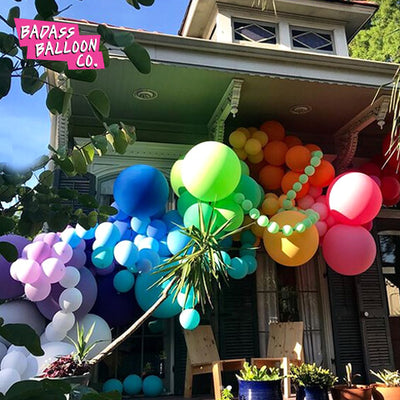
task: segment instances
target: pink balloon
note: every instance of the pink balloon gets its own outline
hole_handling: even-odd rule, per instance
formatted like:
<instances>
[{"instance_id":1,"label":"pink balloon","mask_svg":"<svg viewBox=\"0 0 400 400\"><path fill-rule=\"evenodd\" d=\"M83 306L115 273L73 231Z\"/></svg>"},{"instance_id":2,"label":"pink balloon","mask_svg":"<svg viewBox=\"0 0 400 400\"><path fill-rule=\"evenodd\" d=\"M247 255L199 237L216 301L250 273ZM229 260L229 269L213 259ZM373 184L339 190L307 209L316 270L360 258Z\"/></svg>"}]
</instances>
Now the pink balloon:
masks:
<instances>
[{"instance_id":1,"label":"pink balloon","mask_svg":"<svg viewBox=\"0 0 400 400\"><path fill-rule=\"evenodd\" d=\"M319 214L320 218L321 221L326 219L328 217L329 211L328 207L324 201L324 203L320 202L316 202L310 207Z\"/></svg>"},{"instance_id":2,"label":"pink balloon","mask_svg":"<svg viewBox=\"0 0 400 400\"><path fill-rule=\"evenodd\" d=\"M368 223L362 225L363 227L369 231L371 231L371 230L373 227L373 221L371 221L367 222Z\"/></svg>"},{"instance_id":3,"label":"pink balloon","mask_svg":"<svg viewBox=\"0 0 400 400\"><path fill-rule=\"evenodd\" d=\"M345 173L336 178L330 185L328 189L327 195L329 207L334 218L340 223L352 225L360 225L370 221L377 215L382 205L382 195L379 187L373 179L363 173L357 172Z\"/></svg>"},{"instance_id":4,"label":"pink balloon","mask_svg":"<svg viewBox=\"0 0 400 400\"><path fill-rule=\"evenodd\" d=\"M309 195L315 199L322 195L323 189L322 187L310 186L308 193Z\"/></svg>"},{"instance_id":5,"label":"pink balloon","mask_svg":"<svg viewBox=\"0 0 400 400\"><path fill-rule=\"evenodd\" d=\"M304 210L311 208L315 201L313 197L308 194L306 195L300 199L296 200L297 206Z\"/></svg>"},{"instance_id":6,"label":"pink balloon","mask_svg":"<svg viewBox=\"0 0 400 400\"><path fill-rule=\"evenodd\" d=\"M49 245L51 247L56 243L62 240L60 238L57 234L58 233L51 232L49 233L48 233L43 237L43 241Z\"/></svg>"},{"instance_id":7,"label":"pink balloon","mask_svg":"<svg viewBox=\"0 0 400 400\"><path fill-rule=\"evenodd\" d=\"M46 233L41 233L37 235L33 240L33 242L43 241L43 240L46 235Z\"/></svg>"},{"instance_id":8,"label":"pink balloon","mask_svg":"<svg viewBox=\"0 0 400 400\"><path fill-rule=\"evenodd\" d=\"M28 299L34 302L42 301L43 300L49 296L51 289L51 285L49 281L42 275L34 284L26 284L24 289L26 295Z\"/></svg>"},{"instance_id":9,"label":"pink balloon","mask_svg":"<svg viewBox=\"0 0 400 400\"><path fill-rule=\"evenodd\" d=\"M315 223L315 227L316 227L320 238L324 236L326 233L328 229L328 227L325 221L318 221Z\"/></svg>"},{"instance_id":10,"label":"pink balloon","mask_svg":"<svg viewBox=\"0 0 400 400\"><path fill-rule=\"evenodd\" d=\"M16 269L16 274L20 282L25 283L33 283L37 281L42 273L42 269L40 265L35 260L25 259L20 259L18 265Z\"/></svg>"},{"instance_id":11,"label":"pink balloon","mask_svg":"<svg viewBox=\"0 0 400 400\"><path fill-rule=\"evenodd\" d=\"M351 276L360 274L366 271L373 263L376 255L376 244L371 234L364 228L360 226L354 226L339 224L330 228L325 235L322 247L323 255L328 265L335 271L343 275L347 275Z\"/></svg>"},{"instance_id":12,"label":"pink balloon","mask_svg":"<svg viewBox=\"0 0 400 400\"><path fill-rule=\"evenodd\" d=\"M30 244L25 247L23 251L22 256L28 259L34 260L40 264L41 263L47 258L51 256L51 250L50 246L46 243L42 241L38 241Z\"/></svg>"},{"instance_id":13,"label":"pink balloon","mask_svg":"<svg viewBox=\"0 0 400 400\"><path fill-rule=\"evenodd\" d=\"M42 264L43 271L44 273L47 277L50 283L55 283L60 281L64 275L65 273L65 266L62 261L57 258L53 257L45 260Z\"/></svg>"},{"instance_id":14,"label":"pink balloon","mask_svg":"<svg viewBox=\"0 0 400 400\"><path fill-rule=\"evenodd\" d=\"M318 196L315 200L316 204L318 202L320 203L327 204L327 199L325 195L320 195L322 196Z\"/></svg>"},{"instance_id":15,"label":"pink balloon","mask_svg":"<svg viewBox=\"0 0 400 400\"><path fill-rule=\"evenodd\" d=\"M381 184L381 179L378 177L374 175L370 175L370 178L374 180L378 185L379 187Z\"/></svg>"},{"instance_id":16,"label":"pink balloon","mask_svg":"<svg viewBox=\"0 0 400 400\"><path fill-rule=\"evenodd\" d=\"M50 256L60 259L65 265L71 259L73 254L73 250L71 246L67 243L63 242L58 242L53 245L51 252L53 254Z\"/></svg>"},{"instance_id":17,"label":"pink balloon","mask_svg":"<svg viewBox=\"0 0 400 400\"><path fill-rule=\"evenodd\" d=\"M329 213L325 221L327 224L328 228L329 228L334 225L338 223L337 222L333 216Z\"/></svg>"}]
</instances>

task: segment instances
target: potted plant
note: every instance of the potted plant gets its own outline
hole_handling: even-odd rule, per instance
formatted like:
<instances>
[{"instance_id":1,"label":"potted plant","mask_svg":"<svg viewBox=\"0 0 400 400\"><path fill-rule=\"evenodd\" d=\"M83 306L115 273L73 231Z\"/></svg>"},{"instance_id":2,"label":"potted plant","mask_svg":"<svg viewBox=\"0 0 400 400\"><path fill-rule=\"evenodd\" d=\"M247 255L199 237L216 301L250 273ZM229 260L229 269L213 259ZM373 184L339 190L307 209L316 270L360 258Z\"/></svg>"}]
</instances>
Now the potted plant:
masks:
<instances>
[{"instance_id":1,"label":"potted plant","mask_svg":"<svg viewBox=\"0 0 400 400\"><path fill-rule=\"evenodd\" d=\"M385 369L382 371L375 372L373 371L369 371L384 383L380 384L373 385L373 396L374 400L396 400L400 399L400 375L399 371L390 371Z\"/></svg>"},{"instance_id":2,"label":"potted plant","mask_svg":"<svg viewBox=\"0 0 400 400\"><path fill-rule=\"evenodd\" d=\"M239 384L239 400L283 400L281 389L281 381L283 377L278 367L274 367L268 368L265 366L258 368L256 366L245 363L237 376Z\"/></svg>"},{"instance_id":3,"label":"potted plant","mask_svg":"<svg viewBox=\"0 0 400 400\"><path fill-rule=\"evenodd\" d=\"M337 381L337 379L329 369L325 369L319 366L318 368L315 363L311 364L304 363L299 366L291 365L291 377L299 389L299 395L296 395L296 399L300 400L306 396L307 400L328 400L328 391Z\"/></svg>"},{"instance_id":4,"label":"potted plant","mask_svg":"<svg viewBox=\"0 0 400 400\"><path fill-rule=\"evenodd\" d=\"M346 368L346 376L344 380L346 384L344 385L335 385L331 390L333 400L370 400L372 395L372 387L365 385L357 385L353 383L354 378L358 377L361 375L352 373L352 364L348 363L345 368Z\"/></svg>"}]
</instances>

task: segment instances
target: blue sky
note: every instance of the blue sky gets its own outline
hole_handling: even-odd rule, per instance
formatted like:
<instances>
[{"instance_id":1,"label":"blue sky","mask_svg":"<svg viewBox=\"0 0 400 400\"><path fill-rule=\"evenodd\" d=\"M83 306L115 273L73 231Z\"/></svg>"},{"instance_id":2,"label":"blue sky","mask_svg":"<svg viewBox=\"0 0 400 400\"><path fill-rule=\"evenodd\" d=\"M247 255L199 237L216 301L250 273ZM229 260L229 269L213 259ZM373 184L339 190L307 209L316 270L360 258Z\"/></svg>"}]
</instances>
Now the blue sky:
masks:
<instances>
[{"instance_id":1,"label":"blue sky","mask_svg":"<svg viewBox=\"0 0 400 400\"><path fill-rule=\"evenodd\" d=\"M17 167L27 165L41 155L47 153L47 146L49 142L50 130L50 117L45 105L46 89L43 88L33 96L22 93L19 78L15 78L12 83L12 87L9 95L0 100L0 162L8 162ZM72 4L69 9L62 13L61 16L89 20L101 23L105 22L110 24L171 34L177 34L189 0L156 0L152 7L144 7L138 10L127 4L125 0L57 0L61 10ZM34 0L23 0L19 3L12 0L0 0L0 15L7 17L9 8L18 5L21 9L21 18L33 19L36 13L34 7ZM9 32L9 28L0 20L1 27L0 31Z\"/></svg>"}]
</instances>

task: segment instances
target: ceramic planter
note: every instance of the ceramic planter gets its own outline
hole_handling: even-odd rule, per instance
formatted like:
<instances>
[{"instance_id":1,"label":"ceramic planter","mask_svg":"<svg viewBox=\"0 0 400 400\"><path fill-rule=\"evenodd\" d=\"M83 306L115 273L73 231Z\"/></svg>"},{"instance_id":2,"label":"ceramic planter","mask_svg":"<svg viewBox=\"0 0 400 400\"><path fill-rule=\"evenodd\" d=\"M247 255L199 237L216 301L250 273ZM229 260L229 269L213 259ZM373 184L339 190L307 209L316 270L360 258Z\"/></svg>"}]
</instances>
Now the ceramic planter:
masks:
<instances>
[{"instance_id":1,"label":"ceramic planter","mask_svg":"<svg viewBox=\"0 0 400 400\"><path fill-rule=\"evenodd\" d=\"M345 385L335 385L331 390L333 400L371 400L372 392L372 387L360 385L355 386L350 388Z\"/></svg>"},{"instance_id":2,"label":"ceramic planter","mask_svg":"<svg viewBox=\"0 0 400 400\"><path fill-rule=\"evenodd\" d=\"M283 400L281 389L281 380L271 381L250 381L238 380L239 384L239 400Z\"/></svg>"},{"instance_id":3,"label":"ceramic planter","mask_svg":"<svg viewBox=\"0 0 400 400\"><path fill-rule=\"evenodd\" d=\"M399 400L400 398L400 387L389 387L382 385L375 385L372 390L374 400Z\"/></svg>"},{"instance_id":4,"label":"ceramic planter","mask_svg":"<svg viewBox=\"0 0 400 400\"><path fill-rule=\"evenodd\" d=\"M306 399L309 400L329 400L328 394L328 390L318 387L306 387L304 388Z\"/></svg>"}]
</instances>

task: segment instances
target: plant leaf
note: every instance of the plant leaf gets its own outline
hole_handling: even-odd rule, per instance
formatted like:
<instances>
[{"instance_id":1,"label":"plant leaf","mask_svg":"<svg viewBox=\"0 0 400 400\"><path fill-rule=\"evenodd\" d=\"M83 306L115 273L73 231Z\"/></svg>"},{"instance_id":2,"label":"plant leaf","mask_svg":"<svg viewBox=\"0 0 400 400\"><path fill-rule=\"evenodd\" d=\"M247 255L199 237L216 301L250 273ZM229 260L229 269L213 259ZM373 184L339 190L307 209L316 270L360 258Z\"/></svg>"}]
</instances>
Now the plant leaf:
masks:
<instances>
[{"instance_id":1,"label":"plant leaf","mask_svg":"<svg viewBox=\"0 0 400 400\"><path fill-rule=\"evenodd\" d=\"M18 252L16 248L13 244L6 242L0 242L0 255L4 257L8 262L13 262L17 260L18 258Z\"/></svg>"},{"instance_id":2,"label":"plant leaf","mask_svg":"<svg viewBox=\"0 0 400 400\"><path fill-rule=\"evenodd\" d=\"M72 150L71 158L70 158L73 164L74 168L78 174L82 174L82 175L87 173L87 165L85 157L79 149L76 148Z\"/></svg>"},{"instance_id":3,"label":"plant leaf","mask_svg":"<svg viewBox=\"0 0 400 400\"><path fill-rule=\"evenodd\" d=\"M14 220L12 218L3 216L0 215L0 235L3 235L12 231L14 228L16 224Z\"/></svg>"},{"instance_id":4,"label":"plant leaf","mask_svg":"<svg viewBox=\"0 0 400 400\"><path fill-rule=\"evenodd\" d=\"M96 115L98 115L101 120L105 118L108 118L110 113L110 101L108 97L102 90L96 89L94 90L93 90L86 96L89 103Z\"/></svg>"},{"instance_id":5,"label":"plant leaf","mask_svg":"<svg viewBox=\"0 0 400 400\"><path fill-rule=\"evenodd\" d=\"M97 31L101 36L104 41L112 45L119 47L123 47L130 46L134 41L134 35L130 32L123 31L119 30L113 30L109 28L106 25L102 24L98 26Z\"/></svg>"},{"instance_id":6,"label":"plant leaf","mask_svg":"<svg viewBox=\"0 0 400 400\"><path fill-rule=\"evenodd\" d=\"M97 152L100 156L104 155L107 151L108 145L107 139L102 135L98 135L91 137L92 142Z\"/></svg>"},{"instance_id":7,"label":"plant leaf","mask_svg":"<svg viewBox=\"0 0 400 400\"><path fill-rule=\"evenodd\" d=\"M20 8L17 6L13 7L9 10L9 11L7 19L7 23L11 28L15 28L16 27L14 19L20 17Z\"/></svg>"},{"instance_id":8,"label":"plant leaf","mask_svg":"<svg viewBox=\"0 0 400 400\"><path fill-rule=\"evenodd\" d=\"M1 75L0 84L0 99L6 96L9 92L11 85L11 76L13 68L13 63L11 59L7 57L3 58L0 58L0 77Z\"/></svg>"},{"instance_id":9,"label":"plant leaf","mask_svg":"<svg viewBox=\"0 0 400 400\"><path fill-rule=\"evenodd\" d=\"M44 355L44 351L42 349L40 345L40 338L36 333L33 328L25 324L6 324L0 327L0 335L5 339L16 346L24 346L31 353L36 356L40 356Z\"/></svg>"},{"instance_id":10,"label":"plant leaf","mask_svg":"<svg viewBox=\"0 0 400 400\"><path fill-rule=\"evenodd\" d=\"M92 69L82 70L72 70L66 69L64 72L67 77L71 79L80 81L89 82L93 82L96 80L97 76L97 71Z\"/></svg>"},{"instance_id":11,"label":"plant leaf","mask_svg":"<svg viewBox=\"0 0 400 400\"><path fill-rule=\"evenodd\" d=\"M69 106L69 102L71 98L72 94L72 88L69 88L65 91L58 88L53 88L47 93L46 105L49 110L52 114L61 114L65 113Z\"/></svg>"},{"instance_id":12,"label":"plant leaf","mask_svg":"<svg viewBox=\"0 0 400 400\"><path fill-rule=\"evenodd\" d=\"M35 0L35 6L37 11L39 15L46 19L47 18L52 17L58 14L58 6L55 0Z\"/></svg>"},{"instance_id":13,"label":"plant leaf","mask_svg":"<svg viewBox=\"0 0 400 400\"><path fill-rule=\"evenodd\" d=\"M127 56L131 62L136 68L140 72L144 74L149 74L151 71L151 60L149 55L146 49L142 46L135 42L128 46L123 49L124 52Z\"/></svg>"}]
</instances>

